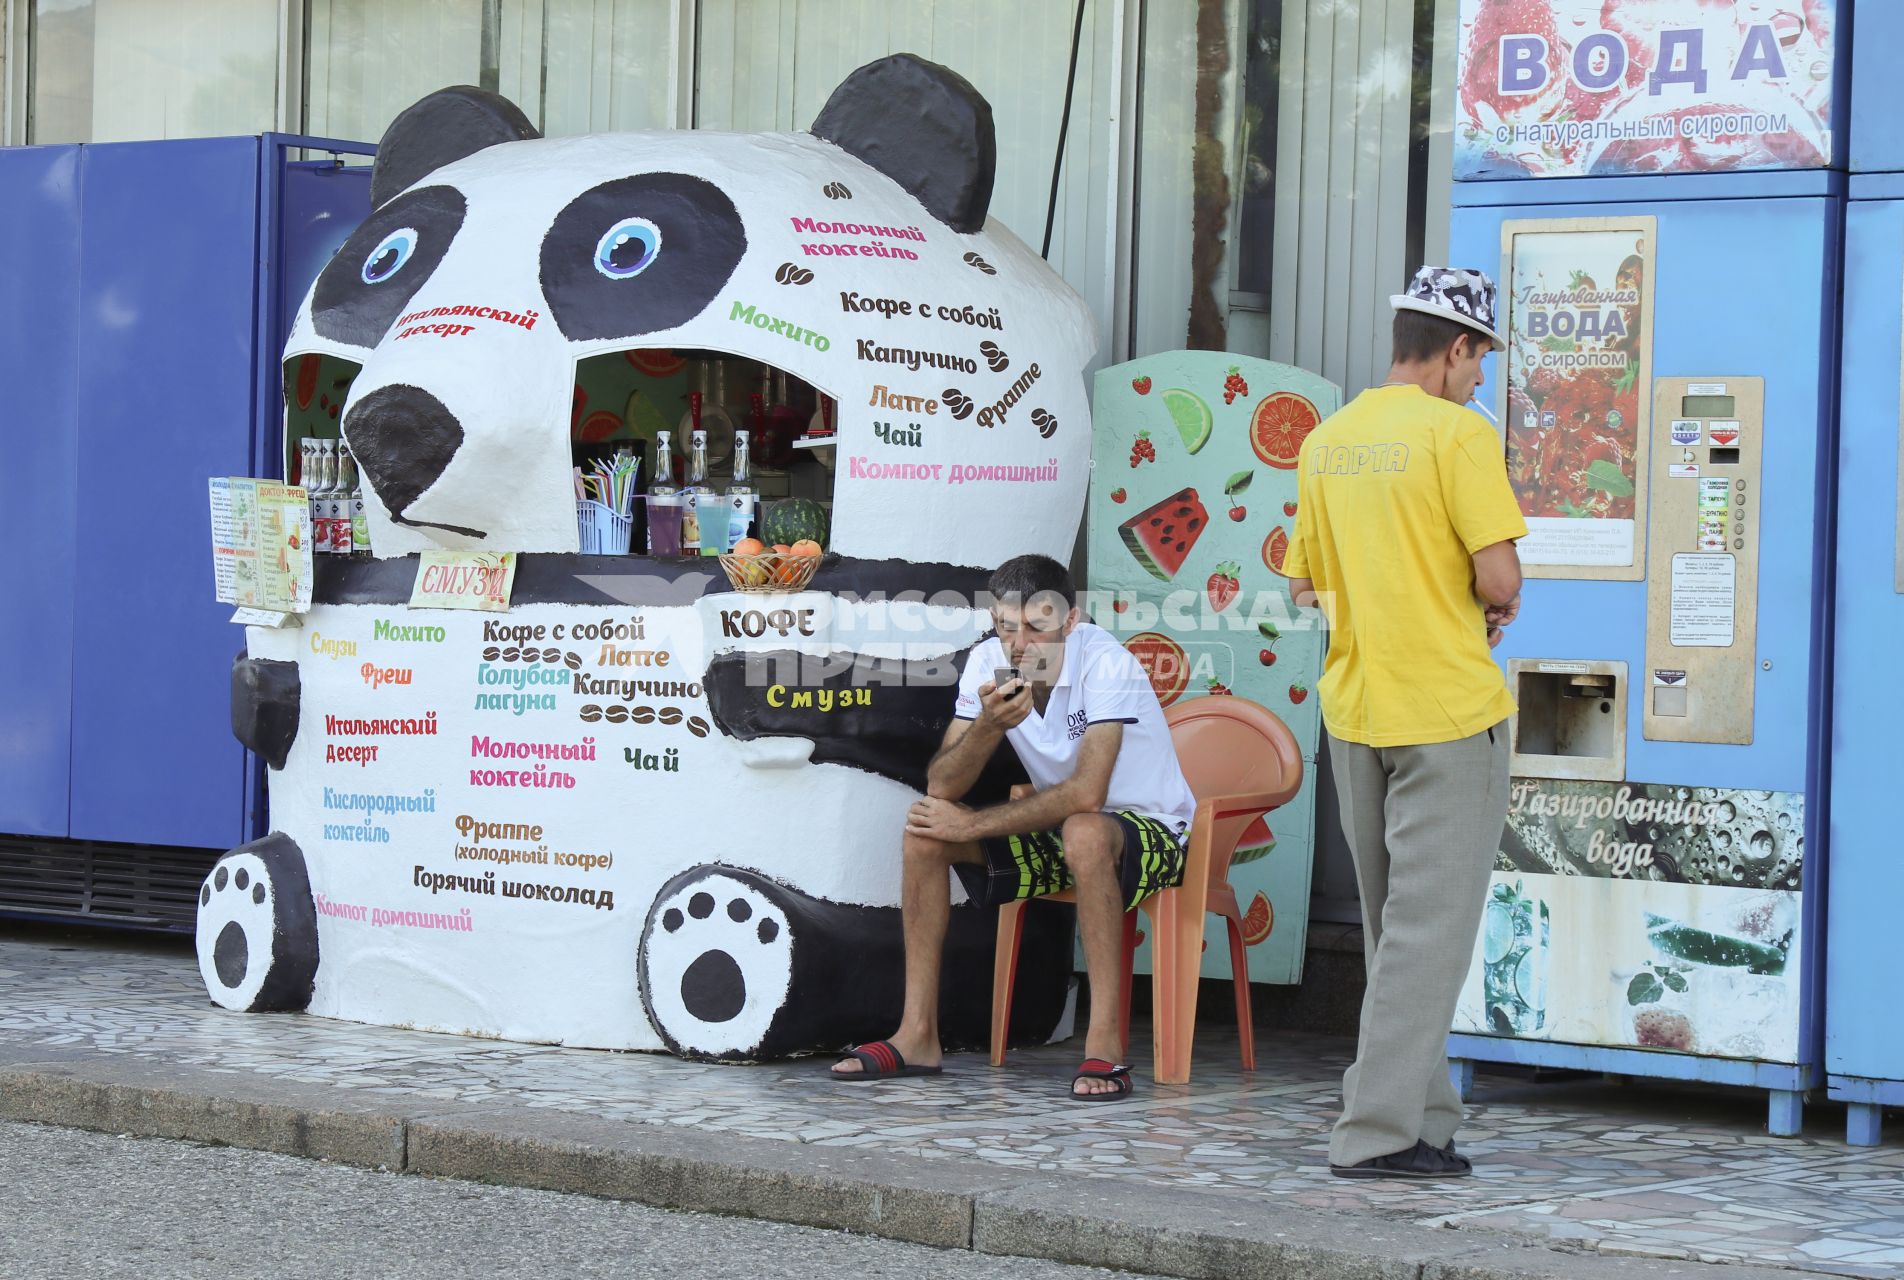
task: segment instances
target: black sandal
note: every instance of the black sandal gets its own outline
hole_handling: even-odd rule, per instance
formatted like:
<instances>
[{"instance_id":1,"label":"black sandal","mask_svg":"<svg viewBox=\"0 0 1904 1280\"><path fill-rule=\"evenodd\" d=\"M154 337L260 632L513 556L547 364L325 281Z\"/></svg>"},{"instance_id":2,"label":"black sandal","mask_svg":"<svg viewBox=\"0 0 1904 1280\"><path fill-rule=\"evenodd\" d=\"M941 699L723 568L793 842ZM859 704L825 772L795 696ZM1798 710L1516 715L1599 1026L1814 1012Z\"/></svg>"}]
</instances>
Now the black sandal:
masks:
<instances>
[{"instance_id":1,"label":"black sandal","mask_svg":"<svg viewBox=\"0 0 1904 1280\"><path fill-rule=\"evenodd\" d=\"M1070 1095L1074 1100L1092 1102L1114 1100L1128 1096L1135 1086L1128 1066L1113 1064L1106 1060L1091 1058L1084 1061L1071 1084ZM1113 1081L1117 1087L1112 1090L1080 1093L1076 1090L1077 1083L1087 1079Z\"/></svg>"},{"instance_id":2,"label":"black sandal","mask_svg":"<svg viewBox=\"0 0 1904 1280\"><path fill-rule=\"evenodd\" d=\"M1448 1148L1436 1148L1419 1139L1414 1147L1408 1150L1362 1161L1350 1166L1330 1165L1330 1172L1336 1177L1365 1179L1392 1178L1433 1179L1472 1176L1472 1162Z\"/></svg>"},{"instance_id":3,"label":"black sandal","mask_svg":"<svg viewBox=\"0 0 1904 1280\"><path fill-rule=\"evenodd\" d=\"M890 1041L883 1040L849 1048L847 1058L858 1060L862 1065L862 1071L848 1073L829 1069L829 1077L835 1081L861 1083L869 1080L942 1074L941 1066L923 1066L908 1064Z\"/></svg>"}]
</instances>

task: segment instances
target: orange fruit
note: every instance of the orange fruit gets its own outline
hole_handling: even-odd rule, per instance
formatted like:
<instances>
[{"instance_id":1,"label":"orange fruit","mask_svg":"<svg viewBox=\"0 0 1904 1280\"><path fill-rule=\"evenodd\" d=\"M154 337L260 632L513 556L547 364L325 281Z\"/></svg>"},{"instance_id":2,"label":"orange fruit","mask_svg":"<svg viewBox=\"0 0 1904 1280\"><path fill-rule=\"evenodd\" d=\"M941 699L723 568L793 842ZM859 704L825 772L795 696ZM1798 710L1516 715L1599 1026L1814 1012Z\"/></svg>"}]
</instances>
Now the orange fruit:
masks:
<instances>
[{"instance_id":1,"label":"orange fruit","mask_svg":"<svg viewBox=\"0 0 1904 1280\"><path fill-rule=\"evenodd\" d=\"M1272 905L1264 892L1258 891L1252 900L1242 922L1241 928L1245 946L1258 945L1270 936L1274 923L1274 913Z\"/></svg>"},{"instance_id":2,"label":"orange fruit","mask_svg":"<svg viewBox=\"0 0 1904 1280\"><path fill-rule=\"evenodd\" d=\"M1257 457L1270 466L1284 470L1296 468L1302 442L1321 421L1320 413L1308 399L1294 392L1280 391L1265 397L1256 407L1252 416L1250 431L1251 445Z\"/></svg>"},{"instance_id":3,"label":"orange fruit","mask_svg":"<svg viewBox=\"0 0 1904 1280\"><path fill-rule=\"evenodd\" d=\"M773 544L771 549L775 554L785 555L791 553L791 548L785 544Z\"/></svg>"},{"instance_id":4,"label":"orange fruit","mask_svg":"<svg viewBox=\"0 0 1904 1280\"><path fill-rule=\"evenodd\" d=\"M1169 637L1157 632L1143 632L1123 642L1140 663L1151 683L1161 705L1167 707L1183 695L1189 684L1190 664L1182 646Z\"/></svg>"},{"instance_id":5,"label":"orange fruit","mask_svg":"<svg viewBox=\"0 0 1904 1280\"><path fill-rule=\"evenodd\" d=\"M732 553L738 555L756 555L764 553L766 549L765 544L758 539L752 538L744 538L735 545Z\"/></svg>"},{"instance_id":6,"label":"orange fruit","mask_svg":"<svg viewBox=\"0 0 1904 1280\"><path fill-rule=\"evenodd\" d=\"M790 554L801 557L816 557L823 554L823 550L818 542L810 539L802 539L791 545Z\"/></svg>"},{"instance_id":7,"label":"orange fruit","mask_svg":"<svg viewBox=\"0 0 1904 1280\"><path fill-rule=\"evenodd\" d=\"M1271 530L1262 547L1262 559L1266 566L1279 575L1286 577L1283 567L1289 543L1289 536L1284 526L1278 524Z\"/></svg>"}]
</instances>

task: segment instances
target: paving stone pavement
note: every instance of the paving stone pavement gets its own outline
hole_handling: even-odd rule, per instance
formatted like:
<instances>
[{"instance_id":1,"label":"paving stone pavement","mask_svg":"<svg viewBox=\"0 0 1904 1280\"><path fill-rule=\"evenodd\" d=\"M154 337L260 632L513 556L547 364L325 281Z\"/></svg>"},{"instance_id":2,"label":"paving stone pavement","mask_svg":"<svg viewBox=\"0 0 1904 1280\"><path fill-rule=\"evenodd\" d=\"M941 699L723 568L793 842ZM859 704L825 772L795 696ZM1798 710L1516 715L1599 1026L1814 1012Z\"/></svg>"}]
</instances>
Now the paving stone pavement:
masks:
<instances>
[{"instance_id":1,"label":"paving stone pavement","mask_svg":"<svg viewBox=\"0 0 1904 1280\"><path fill-rule=\"evenodd\" d=\"M878 1153L1232 1197L1240 1214L1264 1203L1543 1242L1575 1252L1769 1267L1904 1280L1904 1144L1857 1150L1843 1145L1840 1111L1813 1110L1806 1139L1774 1139L1763 1133L1763 1095L1745 1092L1482 1073L1460 1147L1477 1162L1475 1179L1435 1184L1354 1183L1327 1176L1326 1145L1350 1044L1337 1038L1259 1032L1257 1071L1241 1073L1233 1029L1214 1027L1199 1035L1190 1085L1156 1086L1140 1028L1137 1096L1115 1105L1073 1105L1065 1094L1079 1051L1075 1044L1015 1052L1001 1071L977 1055L950 1057L946 1076L847 1086L828 1081L823 1058L745 1067L395 1030L295 1015L232 1015L208 1004L188 945L103 933L54 933L0 922L0 1056L15 1064L74 1055L148 1065L156 1083L171 1069L236 1076L365 1103L398 1102L420 1115L433 1108L503 1105L572 1118Z\"/></svg>"}]
</instances>

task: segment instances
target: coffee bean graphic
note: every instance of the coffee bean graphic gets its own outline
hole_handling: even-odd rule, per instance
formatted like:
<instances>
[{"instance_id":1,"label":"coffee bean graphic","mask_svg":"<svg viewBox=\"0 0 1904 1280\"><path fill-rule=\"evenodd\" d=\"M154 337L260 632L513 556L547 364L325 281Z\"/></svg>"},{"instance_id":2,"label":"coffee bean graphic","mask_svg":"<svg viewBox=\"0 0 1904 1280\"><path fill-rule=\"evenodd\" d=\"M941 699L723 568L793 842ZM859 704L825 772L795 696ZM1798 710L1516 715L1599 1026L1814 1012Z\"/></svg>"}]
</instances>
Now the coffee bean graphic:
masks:
<instances>
[{"instance_id":1,"label":"coffee bean graphic","mask_svg":"<svg viewBox=\"0 0 1904 1280\"><path fill-rule=\"evenodd\" d=\"M941 393L941 398L955 420L963 420L971 415L974 409L974 402L961 391L953 388L948 388Z\"/></svg>"},{"instance_id":2,"label":"coffee bean graphic","mask_svg":"<svg viewBox=\"0 0 1904 1280\"><path fill-rule=\"evenodd\" d=\"M1055 432L1057 425L1057 419L1043 408L1035 408L1031 415L1031 420L1041 438L1049 439Z\"/></svg>"},{"instance_id":3,"label":"coffee bean graphic","mask_svg":"<svg viewBox=\"0 0 1904 1280\"><path fill-rule=\"evenodd\" d=\"M963 261L989 275L997 275L996 269L978 254L974 252L967 252L961 256Z\"/></svg>"},{"instance_id":4,"label":"coffee bean graphic","mask_svg":"<svg viewBox=\"0 0 1904 1280\"><path fill-rule=\"evenodd\" d=\"M777 268L774 279L777 283L783 285L805 285L811 283L815 277L812 271L791 262L784 262Z\"/></svg>"},{"instance_id":5,"label":"coffee bean graphic","mask_svg":"<svg viewBox=\"0 0 1904 1280\"><path fill-rule=\"evenodd\" d=\"M991 341L985 341L980 344L979 350L987 362L992 372L1001 372L1007 369L1009 365L1009 355Z\"/></svg>"},{"instance_id":6,"label":"coffee bean graphic","mask_svg":"<svg viewBox=\"0 0 1904 1280\"><path fill-rule=\"evenodd\" d=\"M839 200L851 198L851 192L843 183L833 182L826 185L823 189L823 195L829 199Z\"/></svg>"}]
</instances>

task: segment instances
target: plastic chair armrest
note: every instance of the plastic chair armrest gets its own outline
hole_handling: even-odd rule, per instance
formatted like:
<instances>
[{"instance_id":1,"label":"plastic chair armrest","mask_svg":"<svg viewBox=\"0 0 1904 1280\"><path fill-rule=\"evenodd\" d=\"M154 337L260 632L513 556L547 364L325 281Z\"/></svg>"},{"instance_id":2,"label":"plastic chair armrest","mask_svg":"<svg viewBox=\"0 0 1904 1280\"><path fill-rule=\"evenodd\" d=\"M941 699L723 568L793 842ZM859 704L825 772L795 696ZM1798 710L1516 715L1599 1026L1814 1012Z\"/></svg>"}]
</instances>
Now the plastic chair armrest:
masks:
<instances>
[{"instance_id":1,"label":"plastic chair armrest","mask_svg":"<svg viewBox=\"0 0 1904 1280\"><path fill-rule=\"evenodd\" d=\"M1275 810L1288 802L1299 788L1299 786L1269 791L1210 797L1199 800L1197 807L1200 812L1207 808L1212 819L1222 819L1263 814Z\"/></svg>"}]
</instances>

